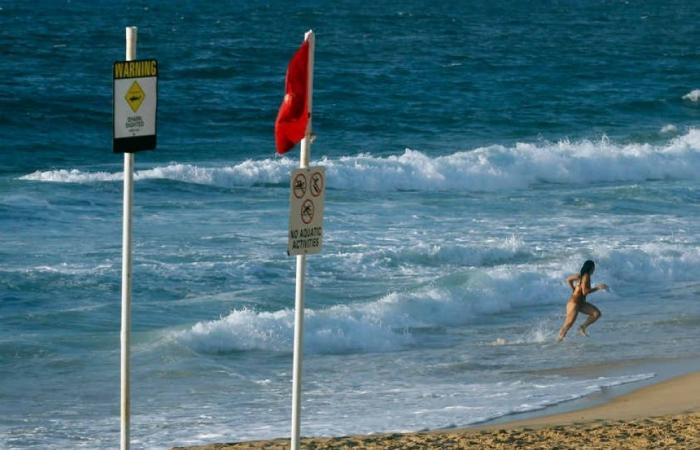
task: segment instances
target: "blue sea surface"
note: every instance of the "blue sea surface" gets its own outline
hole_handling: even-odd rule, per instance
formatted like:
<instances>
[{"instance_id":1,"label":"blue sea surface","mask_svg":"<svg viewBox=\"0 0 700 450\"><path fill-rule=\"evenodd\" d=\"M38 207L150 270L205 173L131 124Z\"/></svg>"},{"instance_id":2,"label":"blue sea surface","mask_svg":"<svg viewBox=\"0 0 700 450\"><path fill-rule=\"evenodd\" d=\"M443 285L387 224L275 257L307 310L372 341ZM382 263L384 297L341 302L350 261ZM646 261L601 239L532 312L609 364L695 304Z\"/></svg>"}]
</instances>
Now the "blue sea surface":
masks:
<instances>
[{"instance_id":1,"label":"blue sea surface","mask_svg":"<svg viewBox=\"0 0 700 450\"><path fill-rule=\"evenodd\" d=\"M138 25L138 57L159 60L158 148L135 155L132 386L132 448L161 449L184 445L290 436L295 259L286 255L290 172L298 165L298 149L282 157L274 154L273 124L283 96L286 65L308 28L316 32L312 164L325 165L327 177L323 252L307 259L302 435L337 435L464 426L525 412L541 411L621 385L634 386L652 382L680 361L700 362L700 219L700 48L700 4L685 1L407 2L310 1L90 2L84 1L0 2L0 449L109 449L119 442L119 356L123 158L112 152L112 63L124 59L124 27ZM611 289L588 297L604 314L586 339L573 331L561 345L555 342L570 291L563 280L589 258L598 264L592 282L605 282Z\"/></svg>"}]
</instances>

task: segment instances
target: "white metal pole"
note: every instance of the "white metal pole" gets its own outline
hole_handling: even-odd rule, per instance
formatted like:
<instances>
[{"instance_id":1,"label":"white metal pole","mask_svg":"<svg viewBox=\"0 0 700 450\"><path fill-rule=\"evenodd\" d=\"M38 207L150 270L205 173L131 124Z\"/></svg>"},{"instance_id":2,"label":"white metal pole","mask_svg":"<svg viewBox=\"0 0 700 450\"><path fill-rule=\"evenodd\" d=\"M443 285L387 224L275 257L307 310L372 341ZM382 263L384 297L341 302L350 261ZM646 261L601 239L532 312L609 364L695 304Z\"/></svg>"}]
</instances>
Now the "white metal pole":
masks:
<instances>
[{"instance_id":1,"label":"white metal pole","mask_svg":"<svg viewBox=\"0 0 700 450\"><path fill-rule=\"evenodd\" d=\"M121 450L129 450L130 446L130 348L129 343L131 324L131 296L132 274L132 219L133 177L134 153L124 153L124 181L123 204L123 240L122 263L122 293L121 340ZM137 32L137 27L126 27L126 61L136 60Z\"/></svg>"},{"instance_id":2,"label":"white metal pole","mask_svg":"<svg viewBox=\"0 0 700 450\"><path fill-rule=\"evenodd\" d=\"M297 255L295 299L295 317L293 369L292 414L291 450L299 450L300 429L302 364L303 356L303 332L304 310L304 282L306 266L306 255ZM314 49L315 45L314 34L312 29L305 34L305 41L309 42L307 99L309 116L305 136L301 141L300 168L305 168L309 166L312 128L313 69L314 65Z\"/></svg>"}]
</instances>

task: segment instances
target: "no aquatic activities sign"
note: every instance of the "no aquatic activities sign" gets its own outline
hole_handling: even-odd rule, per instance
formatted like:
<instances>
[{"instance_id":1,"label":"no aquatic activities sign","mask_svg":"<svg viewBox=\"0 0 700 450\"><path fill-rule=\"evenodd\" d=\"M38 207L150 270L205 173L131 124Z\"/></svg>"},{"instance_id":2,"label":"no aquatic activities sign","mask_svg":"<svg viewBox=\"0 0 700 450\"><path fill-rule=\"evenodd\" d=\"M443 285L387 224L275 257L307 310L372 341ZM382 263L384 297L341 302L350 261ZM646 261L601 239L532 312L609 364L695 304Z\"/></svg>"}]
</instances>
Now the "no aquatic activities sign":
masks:
<instances>
[{"instance_id":1,"label":"no aquatic activities sign","mask_svg":"<svg viewBox=\"0 0 700 450\"><path fill-rule=\"evenodd\" d=\"M325 187L325 167L314 167L294 170L291 175L290 196L290 213L288 247L288 255L294 255L310 254L320 252L322 246L323 228L323 218Z\"/></svg>"},{"instance_id":2,"label":"no aquatic activities sign","mask_svg":"<svg viewBox=\"0 0 700 450\"><path fill-rule=\"evenodd\" d=\"M132 152L155 149L156 145L156 118L158 69L156 59L146 60L120 61L113 64L113 95L113 151L117 153Z\"/></svg>"}]
</instances>

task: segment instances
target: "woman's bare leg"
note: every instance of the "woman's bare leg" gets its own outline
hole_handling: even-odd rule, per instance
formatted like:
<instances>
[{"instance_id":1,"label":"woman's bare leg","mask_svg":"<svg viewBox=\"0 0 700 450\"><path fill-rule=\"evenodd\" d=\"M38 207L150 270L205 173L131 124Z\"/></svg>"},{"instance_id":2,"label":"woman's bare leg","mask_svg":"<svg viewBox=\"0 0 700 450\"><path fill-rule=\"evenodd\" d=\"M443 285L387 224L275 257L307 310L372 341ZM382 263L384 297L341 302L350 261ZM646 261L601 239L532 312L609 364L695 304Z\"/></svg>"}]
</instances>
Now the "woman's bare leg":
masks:
<instances>
[{"instance_id":1,"label":"woman's bare leg","mask_svg":"<svg viewBox=\"0 0 700 450\"><path fill-rule=\"evenodd\" d=\"M587 332L587 328L601 317L602 314L598 308L594 305L590 303L584 303L578 310L588 315L588 317L585 322L579 328L581 335L588 336Z\"/></svg>"},{"instance_id":2,"label":"woman's bare leg","mask_svg":"<svg viewBox=\"0 0 700 450\"><path fill-rule=\"evenodd\" d=\"M564 323L561 328L559 334L558 341L562 341L571 327L572 327L577 317L578 313L578 308L575 302L567 302L567 308L566 317Z\"/></svg>"}]
</instances>

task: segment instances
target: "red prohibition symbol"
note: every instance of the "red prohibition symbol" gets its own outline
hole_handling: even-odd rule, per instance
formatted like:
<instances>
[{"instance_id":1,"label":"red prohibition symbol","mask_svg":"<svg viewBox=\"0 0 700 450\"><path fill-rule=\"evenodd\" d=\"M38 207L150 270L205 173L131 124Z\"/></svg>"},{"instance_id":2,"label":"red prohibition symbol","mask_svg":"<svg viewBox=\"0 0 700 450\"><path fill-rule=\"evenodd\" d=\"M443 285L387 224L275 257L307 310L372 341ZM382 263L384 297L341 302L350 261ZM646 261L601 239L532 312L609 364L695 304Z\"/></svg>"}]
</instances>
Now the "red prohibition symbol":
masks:
<instances>
[{"instance_id":1,"label":"red prohibition symbol","mask_svg":"<svg viewBox=\"0 0 700 450\"><path fill-rule=\"evenodd\" d=\"M312 196L317 197L323 192L324 182L323 176L321 172L316 172L312 174L311 180L310 189Z\"/></svg>"},{"instance_id":2,"label":"red prohibition symbol","mask_svg":"<svg viewBox=\"0 0 700 450\"><path fill-rule=\"evenodd\" d=\"M294 195L297 199L301 199L305 195L307 186L306 179L305 175L302 173L298 173L294 179L293 186L293 191Z\"/></svg>"},{"instance_id":3,"label":"red prohibition symbol","mask_svg":"<svg viewBox=\"0 0 700 450\"><path fill-rule=\"evenodd\" d=\"M301 219L303 223L307 225L311 223L313 219L314 215L314 204L309 198L302 203L301 210Z\"/></svg>"}]
</instances>

